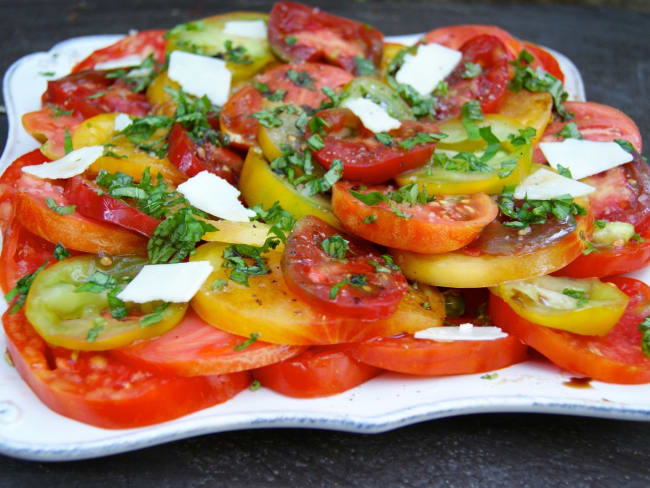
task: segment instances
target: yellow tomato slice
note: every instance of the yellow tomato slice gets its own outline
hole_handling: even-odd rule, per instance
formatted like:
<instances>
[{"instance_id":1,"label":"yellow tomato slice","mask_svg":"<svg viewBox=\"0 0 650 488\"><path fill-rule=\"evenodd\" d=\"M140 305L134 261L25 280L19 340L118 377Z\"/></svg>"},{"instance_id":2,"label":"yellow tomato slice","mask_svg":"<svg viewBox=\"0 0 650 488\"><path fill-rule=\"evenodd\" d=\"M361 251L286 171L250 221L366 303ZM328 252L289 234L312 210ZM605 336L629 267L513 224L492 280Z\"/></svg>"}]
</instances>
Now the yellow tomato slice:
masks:
<instances>
[{"instance_id":1,"label":"yellow tomato slice","mask_svg":"<svg viewBox=\"0 0 650 488\"><path fill-rule=\"evenodd\" d=\"M147 99L154 109L155 113L164 115L173 116L176 109L176 105L173 101L170 93L165 88L176 90L180 89L180 84L170 79L167 74L167 70L163 70L156 76L146 90L146 95Z\"/></svg>"},{"instance_id":2,"label":"yellow tomato slice","mask_svg":"<svg viewBox=\"0 0 650 488\"><path fill-rule=\"evenodd\" d=\"M76 350L106 350L126 345L134 341L154 337L165 333L181 321L187 308L187 304L170 304L162 312L160 320L150 325L141 321L142 316L153 312L161 302L153 302L141 305L127 304L130 314L122 320L113 318L109 310L107 291L100 286L88 291L78 290L93 279L98 283L97 273L120 280L124 278L133 278L146 262L143 258L129 257L114 257L110 266L103 266L98 257L86 255L66 259L40 272L32 284L26 300L25 311L27 317L39 335L50 344ZM137 316L132 315L135 310Z\"/></svg>"},{"instance_id":3,"label":"yellow tomato slice","mask_svg":"<svg viewBox=\"0 0 650 488\"><path fill-rule=\"evenodd\" d=\"M269 235L270 226L261 222L236 222L224 220L215 221L215 220L206 221L215 227L217 231L207 233L202 236L202 240L213 242L244 244L256 246L262 246Z\"/></svg>"},{"instance_id":4,"label":"yellow tomato slice","mask_svg":"<svg viewBox=\"0 0 650 488\"><path fill-rule=\"evenodd\" d=\"M410 279L431 285L458 288L477 288L495 286L504 282L529 278L549 274L562 268L579 256L587 244L585 237L590 224L588 218L577 218L577 226L575 231L554 243L525 254L515 255L489 255L485 254L478 256L468 255L460 251L436 255L428 255L396 250L390 251L405 275Z\"/></svg>"},{"instance_id":5,"label":"yellow tomato slice","mask_svg":"<svg viewBox=\"0 0 650 488\"><path fill-rule=\"evenodd\" d=\"M254 149L250 149L247 154L239 181L239 190L250 208L258 204L265 208L270 208L276 201L297 219L306 215L314 215L337 228L341 228L341 224L331 211L331 204L328 198L318 195L310 197L301 194L299 190L290 185L284 177L273 172L261 154Z\"/></svg>"},{"instance_id":6,"label":"yellow tomato slice","mask_svg":"<svg viewBox=\"0 0 650 488\"><path fill-rule=\"evenodd\" d=\"M542 276L533 279L510 282L491 288L491 292L503 299L518 315L536 324L584 335L605 336L617 322L625 311L629 298L612 283L604 283L597 279L574 279L562 277Z\"/></svg>"},{"instance_id":7,"label":"yellow tomato slice","mask_svg":"<svg viewBox=\"0 0 650 488\"><path fill-rule=\"evenodd\" d=\"M270 274L249 277L249 287L228 280L228 269L222 267L223 261L222 254L227 245L218 243L207 243L197 249L191 260L209 260L214 270L192 301L192 306L205 321L220 329L246 337L254 333L259 334L259 338L267 342L295 345L328 344L355 342L377 336L389 336L404 332L412 332L434 326L439 326L444 315L444 300L438 291L425 286L418 290L410 289L401 302L396 312L387 320L369 321L341 316L324 315L295 296L286 286L281 269L282 252L273 251L266 254ZM216 280L227 280L225 286L213 286Z\"/></svg>"},{"instance_id":8,"label":"yellow tomato slice","mask_svg":"<svg viewBox=\"0 0 650 488\"><path fill-rule=\"evenodd\" d=\"M530 127L535 128L536 132L535 138L531 141L533 146L540 140L546 127L551 120L553 103L552 96L546 92L534 93L524 90L514 93L507 89L504 101L499 113L517 120L525 127Z\"/></svg>"},{"instance_id":9,"label":"yellow tomato slice","mask_svg":"<svg viewBox=\"0 0 650 488\"><path fill-rule=\"evenodd\" d=\"M101 114L88 119L78 126L72 136L73 149L93 145L101 145L109 142L115 145L109 148L112 152L121 157L103 156L96 160L87 170L91 175L97 174L102 169L112 173L119 171L132 176L134 180L139 181L145 169L150 168L151 174L155 175L159 173L168 181L176 185L181 183L187 179L166 157L161 159L139 149L123 135L117 135L113 124L118 114L113 113L109 114ZM164 137L164 133L154 133L154 138Z\"/></svg>"}]
</instances>

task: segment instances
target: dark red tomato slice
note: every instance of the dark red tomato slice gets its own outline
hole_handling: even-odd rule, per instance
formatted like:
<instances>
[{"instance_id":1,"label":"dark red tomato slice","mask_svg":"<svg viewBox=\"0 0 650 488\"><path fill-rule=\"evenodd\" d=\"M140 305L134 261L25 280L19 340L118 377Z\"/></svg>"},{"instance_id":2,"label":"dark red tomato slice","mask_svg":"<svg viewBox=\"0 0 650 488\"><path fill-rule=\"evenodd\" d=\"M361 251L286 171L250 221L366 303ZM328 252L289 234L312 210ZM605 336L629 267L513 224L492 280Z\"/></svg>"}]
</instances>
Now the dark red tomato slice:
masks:
<instances>
[{"instance_id":1,"label":"dark red tomato slice","mask_svg":"<svg viewBox=\"0 0 650 488\"><path fill-rule=\"evenodd\" d=\"M279 57L289 62L324 62L336 65L352 73L358 72L354 57L360 57L372 61L375 66L379 66L383 52L383 34L378 30L368 25L324 12L317 8L293 2L277 2L269 15L268 35L272 48Z\"/></svg>"},{"instance_id":2,"label":"dark red tomato slice","mask_svg":"<svg viewBox=\"0 0 650 488\"><path fill-rule=\"evenodd\" d=\"M407 374L435 376L479 373L503 368L527 360L527 346L514 336L510 335L504 338L484 341L463 341L439 342L432 340L417 339L410 335L404 335L396 337L373 339L350 346L350 353L360 361L380 368Z\"/></svg>"},{"instance_id":3,"label":"dark red tomato slice","mask_svg":"<svg viewBox=\"0 0 650 488\"><path fill-rule=\"evenodd\" d=\"M624 384L650 383L650 358L645 356L641 349L641 333L638 329L639 324L650 312L650 287L633 278L617 278L608 279L631 298L620 321L604 337L580 335L538 325L520 317L499 297L491 294L489 309L492 320L504 329L541 353L558 366L569 371L601 381Z\"/></svg>"},{"instance_id":4,"label":"dark red tomato slice","mask_svg":"<svg viewBox=\"0 0 650 488\"><path fill-rule=\"evenodd\" d=\"M381 143L372 132L365 128L359 118L347 108L322 110L314 115L324 120L327 125L323 130L324 147L314 153L316 160L328 169L334 160L341 160L343 164L343 178L368 183L380 183L389 180L401 172L422 166L428 162L436 146L436 142L429 142L415 145L408 150L401 147L398 143L422 133L436 133L440 131L430 122L403 121L400 127L389 132L394 142L389 146ZM309 128L305 136L309 138L312 134Z\"/></svg>"},{"instance_id":5,"label":"dark red tomato slice","mask_svg":"<svg viewBox=\"0 0 650 488\"><path fill-rule=\"evenodd\" d=\"M196 143L180 123L174 123L168 136L169 145L168 158L179 170L190 178L202 171L206 170L223 178L232 184L236 186L243 164L243 160L240 155L226 148L217 146L208 141L200 145Z\"/></svg>"},{"instance_id":6,"label":"dark red tomato slice","mask_svg":"<svg viewBox=\"0 0 650 488\"><path fill-rule=\"evenodd\" d=\"M390 186L360 187L351 182L339 181L333 186L332 201L333 212L347 229L354 234L376 243L393 248L428 254L444 253L459 249L468 244L497 216L498 208L494 202L488 195L481 193L459 197L440 196L435 200L426 204L391 203L402 213L411 217L405 217L397 214L390 203L382 202L376 205L368 205L353 195L351 191L363 194L378 192L386 194L394 189Z\"/></svg>"},{"instance_id":7,"label":"dark red tomato slice","mask_svg":"<svg viewBox=\"0 0 650 488\"><path fill-rule=\"evenodd\" d=\"M297 356L253 371L253 376L264 386L284 395L300 398L310 398L328 396L344 392L365 382L377 375L381 370L373 366L360 362L353 357L348 350L348 344L329 346L317 346L311 347Z\"/></svg>"},{"instance_id":8,"label":"dark red tomato slice","mask_svg":"<svg viewBox=\"0 0 650 488\"><path fill-rule=\"evenodd\" d=\"M432 30L425 35L425 42L441 44L452 49L458 50L471 39L480 35L490 35L499 38L506 47L510 59L515 59L518 55L521 49L519 41L506 31L496 26L488 25L469 24L463 25L448 26Z\"/></svg>"},{"instance_id":9,"label":"dark red tomato slice","mask_svg":"<svg viewBox=\"0 0 650 488\"><path fill-rule=\"evenodd\" d=\"M161 221L148 215L122 201L104 193L100 194L100 188L94 183L80 176L76 176L66 180L63 194L71 204L74 204L77 212L86 217L104 222L111 223L150 237Z\"/></svg>"},{"instance_id":10,"label":"dark red tomato slice","mask_svg":"<svg viewBox=\"0 0 650 488\"><path fill-rule=\"evenodd\" d=\"M478 100L484 113L498 112L505 97L509 80L509 57L505 45L498 37L485 34L470 39L459 48L463 54L461 62L453 73L447 77L448 89L448 94L439 98L436 105L436 117L443 119L458 116L463 104L471 100ZM469 62L479 64L483 70L478 76L469 79L462 76L466 70L465 63Z\"/></svg>"},{"instance_id":11,"label":"dark red tomato slice","mask_svg":"<svg viewBox=\"0 0 650 488\"><path fill-rule=\"evenodd\" d=\"M245 372L224 375L189 378L156 375L148 371L127 365L109 354L94 352L77 352L61 348L50 348L34 330L25 317L23 311L12 314L4 313L3 320L9 354L20 375L34 392L49 408L62 415L97 427L114 429L131 428L160 423L227 401L250 384L250 375Z\"/></svg>"},{"instance_id":12,"label":"dark red tomato slice","mask_svg":"<svg viewBox=\"0 0 650 488\"><path fill-rule=\"evenodd\" d=\"M62 158L65 154L65 149L64 144L66 129L70 135L84 119L80 116L61 114L58 115L54 107L45 107L40 110L24 114L21 119L23 126L27 132L40 142L44 144L42 148L51 158Z\"/></svg>"},{"instance_id":13,"label":"dark red tomato slice","mask_svg":"<svg viewBox=\"0 0 650 488\"><path fill-rule=\"evenodd\" d=\"M120 112L139 117L145 116L149 110L150 106L144 94L132 92L122 80L114 80L106 78L106 73L98 71L84 71L71 74L59 79L49 81L47 89L42 98L43 103L51 103L59 106L66 110L74 109L74 114L89 118L102 113Z\"/></svg>"},{"instance_id":14,"label":"dark red tomato slice","mask_svg":"<svg viewBox=\"0 0 650 488\"><path fill-rule=\"evenodd\" d=\"M635 122L622 112L612 107L592 102L564 102L567 109L574 114L574 119L570 121L554 120L545 129L541 142L561 141L562 137L557 135L567 123L575 122L584 139L595 141L613 141L617 139L627 140L635 147L638 152L642 152L642 140L640 132ZM539 163L547 162L538 146L533 153L534 162Z\"/></svg>"},{"instance_id":15,"label":"dark red tomato slice","mask_svg":"<svg viewBox=\"0 0 650 488\"><path fill-rule=\"evenodd\" d=\"M399 270L386 267L384 258L368 244L353 236L341 233L333 227L314 216L306 216L299 220L287 240L282 260L283 273L288 287L307 302L327 313L356 317L363 319L384 319L393 314L407 289L407 281ZM329 243L344 240L348 243L339 248L340 254L325 252L324 247Z\"/></svg>"},{"instance_id":16,"label":"dark red tomato slice","mask_svg":"<svg viewBox=\"0 0 650 488\"><path fill-rule=\"evenodd\" d=\"M297 355L304 351L305 347L274 344L258 341L243 347L247 339L218 329L206 323L190 308L180 324L172 330L157 338L137 343L123 348L112 350L111 354L130 364L160 373L183 376L214 375L249 370L278 362Z\"/></svg>"},{"instance_id":17,"label":"dark red tomato slice","mask_svg":"<svg viewBox=\"0 0 650 488\"><path fill-rule=\"evenodd\" d=\"M142 236L118 226L87 218L82 215L76 210L70 214L62 215L49 208L46 200L51 197L57 206L66 206L71 204L64 195L63 187L25 174L16 183L19 189L15 197L15 205L16 219L32 232L53 243L61 243L65 248L96 254L103 252L114 255L131 254L145 254L147 240Z\"/></svg>"},{"instance_id":18,"label":"dark red tomato slice","mask_svg":"<svg viewBox=\"0 0 650 488\"><path fill-rule=\"evenodd\" d=\"M22 167L26 166L35 165L51 161L38 148L21 156L11 163L4 171L0 177L0 185L5 185L10 188L14 189L18 189L19 186L18 181L23 177Z\"/></svg>"},{"instance_id":19,"label":"dark red tomato slice","mask_svg":"<svg viewBox=\"0 0 650 488\"><path fill-rule=\"evenodd\" d=\"M72 72L75 72L94 69L96 63L111 61L132 55L137 55L143 58L153 53L154 60L160 63L165 63L165 53L166 41L163 37L166 31L164 30L147 30L129 35L109 46L95 51L73 67Z\"/></svg>"},{"instance_id":20,"label":"dark red tomato slice","mask_svg":"<svg viewBox=\"0 0 650 488\"><path fill-rule=\"evenodd\" d=\"M328 87L336 92L353 79L352 75L345 70L332 66L316 63L304 63L302 64L285 64L272 69L263 74L256 77L256 81L266 84L272 92L279 89L286 91L283 103L316 108L328 98L322 92L322 88ZM246 149L257 144L258 121L251 115L263 109L263 98L260 92L248 83L232 95L222 109L220 116L220 125L223 132L229 135L233 145ZM301 85L291 80L288 73L291 69L298 76L297 80L303 80Z\"/></svg>"}]
</instances>

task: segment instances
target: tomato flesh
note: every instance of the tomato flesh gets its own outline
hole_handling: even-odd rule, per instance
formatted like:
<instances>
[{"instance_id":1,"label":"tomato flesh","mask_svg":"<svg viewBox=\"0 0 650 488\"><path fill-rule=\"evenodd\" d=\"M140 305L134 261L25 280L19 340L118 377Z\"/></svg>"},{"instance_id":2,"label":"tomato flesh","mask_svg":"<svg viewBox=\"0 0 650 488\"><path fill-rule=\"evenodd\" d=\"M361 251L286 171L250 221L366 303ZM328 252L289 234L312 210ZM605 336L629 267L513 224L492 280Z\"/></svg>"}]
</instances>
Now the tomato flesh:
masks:
<instances>
[{"instance_id":1,"label":"tomato flesh","mask_svg":"<svg viewBox=\"0 0 650 488\"><path fill-rule=\"evenodd\" d=\"M250 376L244 372L225 375L190 378L159 376L145 370L131 367L105 353L75 352L59 348L51 348L36 333L21 311L14 314L4 313L3 320L9 354L21 377L48 407L61 415L102 428L118 429L139 427L163 422L227 401L250 384Z\"/></svg>"},{"instance_id":2,"label":"tomato flesh","mask_svg":"<svg viewBox=\"0 0 650 488\"><path fill-rule=\"evenodd\" d=\"M380 369L356 360L349 352L349 345L344 344L332 346L315 346L292 358L253 371L253 375L262 385L282 394L293 397L302 398L310 398L328 396L344 392L365 382L380 373Z\"/></svg>"},{"instance_id":3,"label":"tomato flesh","mask_svg":"<svg viewBox=\"0 0 650 488\"><path fill-rule=\"evenodd\" d=\"M426 204L416 204L411 206L406 203L394 204L401 212L411 216L407 218L397 215L387 201L373 206L365 204L349 192L354 191L364 194L375 192L385 193L391 187L368 187L362 191L352 182L339 181L333 186L332 202L334 212L344 226L353 233L370 241L393 248L428 254L444 253L458 249L468 244L497 216L498 208L488 195L481 193L465 196L461 198L440 196L435 200Z\"/></svg>"},{"instance_id":4,"label":"tomato flesh","mask_svg":"<svg viewBox=\"0 0 650 488\"><path fill-rule=\"evenodd\" d=\"M324 147L314 153L316 160L328 169L336 159L343 161L343 178L370 183L379 183L387 181L401 172L422 166L429 160L436 146L435 141L415 145L409 150L400 147L399 143L420 133L431 133L440 132L432 124L413 121L403 121L400 127L389 132L394 141L389 147L377 140L373 133L364 127L359 118L350 109L329 109L315 113L314 117L320 117L327 125L323 139ZM312 137L311 131L307 130L306 137Z\"/></svg>"},{"instance_id":5,"label":"tomato flesh","mask_svg":"<svg viewBox=\"0 0 650 488\"><path fill-rule=\"evenodd\" d=\"M341 235L338 230L314 216L306 216L297 222L286 243L282 261L283 273L289 288L309 303L329 313L374 320L386 318L393 314L407 289L406 280L399 270L387 268L378 272L368 261L372 261L380 265L385 265L385 259L369 245L358 239L346 234ZM349 249L343 252L343 258L333 257L323 249L324 241L335 236L348 240ZM332 298L332 288L346 280L351 282L343 285ZM363 283L354 284L354 276L364 278Z\"/></svg>"},{"instance_id":6,"label":"tomato flesh","mask_svg":"<svg viewBox=\"0 0 650 488\"><path fill-rule=\"evenodd\" d=\"M353 73L357 71L355 57L359 56L372 61L375 66L379 66L383 52L383 34L376 29L358 22L327 13L316 8L292 2L277 2L270 13L268 32L269 40L274 51L282 58L291 62L329 62Z\"/></svg>"},{"instance_id":7,"label":"tomato flesh","mask_svg":"<svg viewBox=\"0 0 650 488\"><path fill-rule=\"evenodd\" d=\"M247 339L218 329L205 322L190 308L181 323L172 330L156 338L135 343L126 347L112 350L111 354L125 362L163 374L170 374L182 376L199 376L225 374L257 368L287 359L301 353L305 348L298 346L278 345L257 341L241 349Z\"/></svg>"},{"instance_id":8,"label":"tomato flesh","mask_svg":"<svg viewBox=\"0 0 650 488\"><path fill-rule=\"evenodd\" d=\"M24 114L21 119L22 124L26 131L36 139L43 144L41 149L50 159L57 159L63 157L65 154L64 144L66 129L70 135L83 120L83 118L79 116L63 114L56 115L55 109L51 107L45 107L40 110Z\"/></svg>"}]
</instances>

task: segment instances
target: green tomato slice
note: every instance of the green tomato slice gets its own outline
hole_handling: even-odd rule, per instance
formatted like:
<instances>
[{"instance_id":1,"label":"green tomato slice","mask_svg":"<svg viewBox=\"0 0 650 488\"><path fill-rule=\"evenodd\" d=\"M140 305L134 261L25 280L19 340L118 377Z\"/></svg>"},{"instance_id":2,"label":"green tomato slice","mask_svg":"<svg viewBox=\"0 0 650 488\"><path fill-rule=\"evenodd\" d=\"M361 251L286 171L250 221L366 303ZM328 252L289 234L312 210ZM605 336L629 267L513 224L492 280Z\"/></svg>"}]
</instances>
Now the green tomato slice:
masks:
<instances>
[{"instance_id":1,"label":"green tomato slice","mask_svg":"<svg viewBox=\"0 0 650 488\"><path fill-rule=\"evenodd\" d=\"M399 120L413 120L415 119L410 108L407 103L397 96L391 87L377 78L366 76L362 76L356 78L343 88L342 94L343 98L366 98L380 105L390 116Z\"/></svg>"}]
</instances>

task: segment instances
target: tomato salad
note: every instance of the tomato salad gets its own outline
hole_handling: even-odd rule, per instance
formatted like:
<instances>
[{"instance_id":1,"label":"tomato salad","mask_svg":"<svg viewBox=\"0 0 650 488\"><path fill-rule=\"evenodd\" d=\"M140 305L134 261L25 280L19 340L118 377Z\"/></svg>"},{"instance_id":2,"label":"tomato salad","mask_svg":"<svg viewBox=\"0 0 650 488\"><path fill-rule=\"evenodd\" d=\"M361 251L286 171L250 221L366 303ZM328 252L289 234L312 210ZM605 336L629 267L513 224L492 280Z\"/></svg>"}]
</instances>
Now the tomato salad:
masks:
<instances>
[{"instance_id":1,"label":"tomato salad","mask_svg":"<svg viewBox=\"0 0 650 488\"><path fill-rule=\"evenodd\" d=\"M244 389L268 388L292 397L317 397L344 392L386 371L435 376L491 372L526 360L530 347L569 372L612 383L650 383L650 288L640 281L614 276L644 267L650 260L650 172L643 156L640 132L632 120L614 108L588 102L567 101L562 70L552 54L495 26L461 25L433 29L412 46L384 42L384 35L374 27L297 3L279 1L269 13L233 12L179 25L168 31L136 32L80 61L68 75L48 81L40 110L22 115L23 127L43 145L13 161L0 178L0 224L3 235L0 280L9 307L2 317L10 361L33 391L52 411L101 428L138 427L168 420L226 401Z\"/></svg>"}]
</instances>

